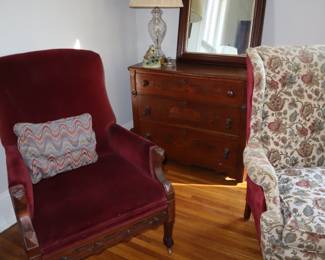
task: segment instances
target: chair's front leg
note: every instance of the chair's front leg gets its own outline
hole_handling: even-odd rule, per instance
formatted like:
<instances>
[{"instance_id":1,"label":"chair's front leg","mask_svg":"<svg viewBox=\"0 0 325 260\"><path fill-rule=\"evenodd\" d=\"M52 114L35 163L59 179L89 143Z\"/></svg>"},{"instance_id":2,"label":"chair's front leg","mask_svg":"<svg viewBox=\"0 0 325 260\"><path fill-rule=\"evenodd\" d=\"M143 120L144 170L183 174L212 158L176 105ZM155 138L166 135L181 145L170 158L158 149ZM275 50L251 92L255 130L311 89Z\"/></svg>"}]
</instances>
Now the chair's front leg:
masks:
<instances>
[{"instance_id":1,"label":"chair's front leg","mask_svg":"<svg viewBox=\"0 0 325 260\"><path fill-rule=\"evenodd\" d=\"M169 254L173 253L172 252L172 248L174 243L173 238L173 230L175 219L175 201L173 198L172 200L168 200L168 218L166 222L164 224L164 236L163 240L168 250Z\"/></svg>"},{"instance_id":2,"label":"chair's front leg","mask_svg":"<svg viewBox=\"0 0 325 260\"><path fill-rule=\"evenodd\" d=\"M31 219L27 204L27 200L24 187L23 185L17 185L9 188L12 201L16 215L18 223L22 233L25 250L29 259L33 260L36 259L41 259L41 253L38 241Z\"/></svg>"},{"instance_id":3,"label":"chair's front leg","mask_svg":"<svg viewBox=\"0 0 325 260\"><path fill-rule=\"evenodd\" d=\"M251 213L251 209L247 201L245 205L244 216L244 220L247 221L250 219Z\"/></svg>"},{"instance_id":4,"label":"chair's front leg","mask_svg":"<svg viewBox=\"0 0 325 260\"><path fill-rule=\"evenodd\" d=\"M164 150L157 146L152 146L150 149L150 164L151 170L163 186L166 193L168 206L167 213L168 214L166 222L164 224L164 236L163 241L167 248L169 253L172 253L172 247L174 243L172 238L173 232L173 228L175 220L175 195L174 190L172 185L165 177L163 169L162 164L164 160Z\"/></svg>"}]
</instances>

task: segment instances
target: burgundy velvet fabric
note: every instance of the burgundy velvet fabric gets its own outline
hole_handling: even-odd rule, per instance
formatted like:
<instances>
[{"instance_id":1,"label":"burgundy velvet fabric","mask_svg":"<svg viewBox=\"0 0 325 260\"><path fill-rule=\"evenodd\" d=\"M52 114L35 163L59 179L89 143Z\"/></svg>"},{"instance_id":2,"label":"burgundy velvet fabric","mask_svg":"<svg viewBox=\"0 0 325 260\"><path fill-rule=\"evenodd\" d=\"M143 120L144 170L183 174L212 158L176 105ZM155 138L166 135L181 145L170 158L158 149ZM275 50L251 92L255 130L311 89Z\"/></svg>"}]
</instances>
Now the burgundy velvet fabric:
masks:
<instances>
[{"instance_id":1,"label":"burgundy velvet fabric","mask_svg":"<svg viewBox=\"0 0 325 260\"><path fill-rule=\"evenodd\" d=\"M250 126L252 110L252 100L254 84L254 80L253 67L249 57L246 58L247 72L247 107L246 126L246 138L247 142L249 140L250 132Z\"/></svg>"},{"instance_id":2,"label":"burgundy velvet fabric","mask_svg":"<svg viewBox=\"0 0 325 260\"><path fill-rule=\"evenodd\" d=\"M93 127L96 133L96 137L100 149L105 143L106 139L105 126L109 123L115 123L115 118L107 97L105 86L103 67L99 55L91 51L77 50L53 50L33 52L8 56L0 58L0 127L1 139L4 146L15 144L17 139L13 132L13 125L17 122L26 122L37 123L49 121L71 116L79 115L83 113L90 113L93 118Z\"/></svg>"},{"instance_id":3,"label":"burgundy velvet fabric","mask_svg":"<svg viewBox=\"0 0 325 260\"><path fill-rule=\"evenodd\" d=\"M101 157L97 163L44 180L34 186L34 199L35 207L33 223L35 229L43 252L47 253L70 244L78 240L100 232L107 228L121 224L124 221L139 217L140 215L154 212L162 209L167 208L167 199L162 185L156 180L148 175L143 174L124 158L112 153L112 154Z\"/></svg>"},{"instance_id":4,"label":"burgundy velvet fabric","mask_svg":"<svg viewBox=\"0 0 325 260\"><path fill-rule=\"evenodd\" d=\"M250 208L252 212L254 218L257 234L259 241L261 237L260 228L260 221L261 215L266 209L266 204L263 189L259 186L252 182L248 176L247 179L247 188L246 201ZM247 68L247 123L246 130L247 136L247 141L249 140L250 132L250 125L252 109L252 100L254 84L254 80L253 67L249 58L247 56L246 60Z\"/></svg>"},{"instance_id":5,"label":"burgundy velvet fabric","mask_svg":"<svg viewBox=\"0 0 325 260\"><path fill-rule=\"evenodd\" d=\"M108 132L108 143L111 151L121 156L130 162L133 166L138 168L142 172L146 174L150 173L149 157L149 153L150 147L154 145L153 143L129 131L118 125L114 124L114 125L110 126Z\"/></svg>"},{"instance_id":6,"label":"burgundy velvet fabric","mask_svg":"<svg viewBox=\"0 0 325 260\"><path fill-rule=\"evenodd\" d=\"M103 67L99 55L91 51L63 49L32 52L0 57L0 138L6 150L10 150L9 146L16 145L17 139L13 131L14 123L21 122L39 123L59 119L64 117L75 116L84 113L90 113L93 118L93 127L96 133L97 145L97 151L100 155L101 151L107 149L106 125L115 123L115 118L107 97L105 86ZM9 176L9 186L16 184L21 179L27 179L27 177L20 177L27 172L23 171ZM28 195L29 203L31 210L33 207L32 196ZM11 153L7 152L7 161L12 163ZM24 186L29 189L28 183ZM14 171L9 171L10 175Z\"/></svg>"},{"instance_id":7,"label":"burgundy velvet fabric","mask_svg":"<svg viewBox=\"0 0 325 260\"><path fill-rule=\"evenodd\" d=\"M266 204L263 189L259 186L252 182L250 178L248 176L247 178L247 188L246 201L250 207L253 215L256 228L257 237L260 241L261 236L260 223L261 214L266 211Z\"/></svg>"}]
</instances>

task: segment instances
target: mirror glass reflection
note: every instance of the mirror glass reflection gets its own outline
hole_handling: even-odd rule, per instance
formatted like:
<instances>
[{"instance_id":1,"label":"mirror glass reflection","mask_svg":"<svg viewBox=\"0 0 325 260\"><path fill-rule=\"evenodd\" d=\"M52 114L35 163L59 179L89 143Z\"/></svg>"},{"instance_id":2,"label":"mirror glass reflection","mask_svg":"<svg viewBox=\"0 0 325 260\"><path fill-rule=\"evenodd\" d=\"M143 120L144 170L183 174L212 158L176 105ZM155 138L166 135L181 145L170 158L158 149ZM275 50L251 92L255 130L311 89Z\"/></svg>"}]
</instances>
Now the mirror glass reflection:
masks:
<instances>
[{"instance_id":1,"label":"mirror glass reflection","mask_svg":"<svg viewBox=\"0 0 325 260\"><path fill-rule=\"evenodd\" d=\"M192 0L190 3L190 14L188 26L187 52L216 54L237 55L245 54L250 42L252 20L255 0Z\"/></svg>"}]
</instances>

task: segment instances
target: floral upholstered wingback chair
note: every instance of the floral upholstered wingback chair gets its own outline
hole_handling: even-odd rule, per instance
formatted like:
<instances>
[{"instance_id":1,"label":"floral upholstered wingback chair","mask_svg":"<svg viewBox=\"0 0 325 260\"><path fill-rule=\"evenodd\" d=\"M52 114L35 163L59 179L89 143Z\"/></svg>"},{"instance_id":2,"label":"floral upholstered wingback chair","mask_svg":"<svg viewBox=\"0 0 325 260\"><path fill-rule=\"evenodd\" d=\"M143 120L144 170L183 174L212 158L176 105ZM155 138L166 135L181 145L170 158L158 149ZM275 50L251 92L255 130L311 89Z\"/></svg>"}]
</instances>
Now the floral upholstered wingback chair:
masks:
<instances>
[{"instance_id":1,"label":"floral upholstered wingback chair","mask_svg":"<svg viewBox=\"0 0 325 260\"><path fill-rule=\"evenodd\" d=\"M325 259L325 93L325 46L318 46L257 47L248 50L248 62L250 63L254 89L252 97L252 111L250 123L250 137L244 153L244 161L248 174L248 183L262 188L265 197L266 211L254 214L254 202L250 204L255 220L260 218L261 246L264 259ZM253 192L248 190L248 196L254 197Z\"/></svg>"}]
</instances>

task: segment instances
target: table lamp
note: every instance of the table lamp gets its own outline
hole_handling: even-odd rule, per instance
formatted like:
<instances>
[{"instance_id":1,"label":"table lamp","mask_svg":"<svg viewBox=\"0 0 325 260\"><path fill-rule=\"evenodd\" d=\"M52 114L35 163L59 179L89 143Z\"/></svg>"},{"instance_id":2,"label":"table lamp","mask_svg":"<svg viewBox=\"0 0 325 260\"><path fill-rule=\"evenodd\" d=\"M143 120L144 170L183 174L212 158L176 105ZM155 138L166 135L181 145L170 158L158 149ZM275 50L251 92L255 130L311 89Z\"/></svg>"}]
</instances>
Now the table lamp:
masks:
<instances>
[{"instance_id":1,"label":"table lamp","mask_svg":"<svg viewBox=\"0 0 325 260\"><path fill-rule=\"evenodd\" d=\"M165 56L161 48L161 45L166 33L167 28L166 24L162 18L162 10L159 8L176 8L183 7L182 0L130 0L129 6L133 8L153 8L152 13L153 16L148 26L150 36L154 44L154 45L149 48L144 59L144 66L146 65L149 67L159 67L163 60L165 60Z\"/></svg>"}]
</instances>

